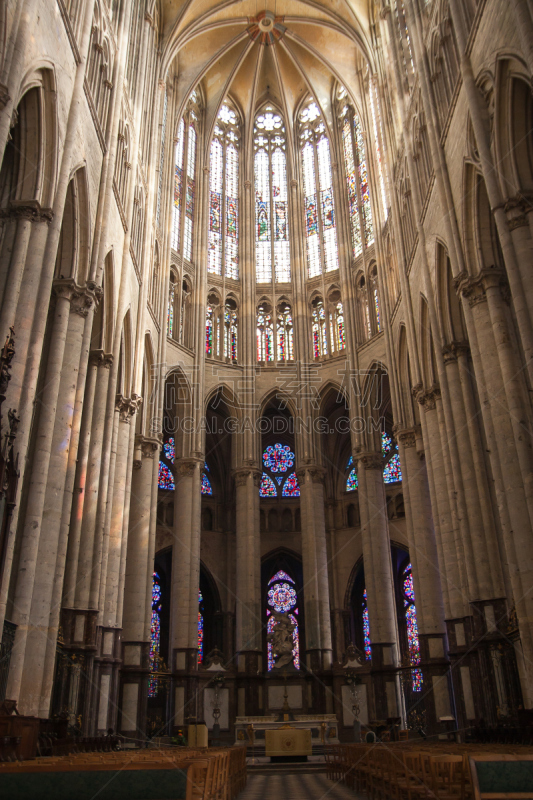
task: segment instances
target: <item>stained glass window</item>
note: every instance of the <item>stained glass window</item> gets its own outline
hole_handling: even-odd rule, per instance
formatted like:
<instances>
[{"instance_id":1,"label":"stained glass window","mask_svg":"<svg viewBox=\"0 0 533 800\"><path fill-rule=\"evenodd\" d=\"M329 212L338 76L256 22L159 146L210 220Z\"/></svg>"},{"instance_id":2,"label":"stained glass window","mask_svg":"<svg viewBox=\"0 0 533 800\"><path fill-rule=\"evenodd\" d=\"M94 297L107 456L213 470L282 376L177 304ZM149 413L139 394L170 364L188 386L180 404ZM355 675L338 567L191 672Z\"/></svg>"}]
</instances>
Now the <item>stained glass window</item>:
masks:
<instances>
[{"instance_id":1,"label":"stained glass window","mask_svg":"<svg viewBox=\"0 0 533 800\"><path fill-rule=\"evenodd\" d=\"M212 489L211 484L208 477L205 473L202 473L201 494L204 495L212 495L213 493Z\"/></svg>"},{"instance_id":2,"label":"stained glass window","mask_svg":"<svg viewBox=\"0 0 533 800\"><path fill-rule=\"evenodd\" d=\"M300 669L299 635L297 595L294 586L294 581L285 571L279 570L268 582L266 617L267 617L267 635L272 632L278 623L270 610L287 615L293 627L292 635L293 645L292 653L293 663L296 669ZM274 655L272 645L268 640L267 645L267 666L269 672L274 666Z\"/></svg>"},{"instance_id":3,"label":"stained glass window","mask_svg":"<svg viewBox=\"0 0 533 800\"><path fill-rule=\"evenodd\" d=\"M287 303L283 303L278 309L276 328L277 356L277 361L288 361L294 359L293 324L291 309Z\"/></svg>"},{"instance_id":4,"label":"stained glass window","mask_svg":"<svg viewBox=\"0 0 533 800\"><path fill-rule=\"evenodd\" d=\"M203 660L204 638L204 629L203 606L203 597L201 591L199 591L198 602L199 602L198 615L198 633L197 637L198 643L198 651L197 662L200 666Z\"/></svg>"},{"instance_id":5,"label":"stained glass window","mask_svg":"<svg viewBox=\"0 0 533 800\"><path fill-rule=\"evenodd\" d=\"M268 446L263 453L263 461L265 468L274 473L284 473L291 467L294 465L294 453L292 453L289 446L277 443L273 446Z\"/></svg>"},{"instance_id":6,"label":"stained glass window","mask_svg":"<svg viewBox=\"0 0 533 800\"><path fill-rule=\"evenodd\" d=\"M384 457L391 452L392 448L392 439L386 432L382 432L381 436L381 440L382 454Z\"/></svg>"},{"instance_id":7,"label":"stained glass window","mask_svg":"<svg viewBox=\"0 0 533 800\"><path fill-rule=\"evenodd\" d=\"M342 302L335 303L335 305L329 316L330 320L330 335L331 353L333 354L345 349L346 344L345 335L345 330L343 306Z\"/></svg>"},{"instance_id":8,"label":"stained glass window","mask_svg":"<svg viewBox=\"0 0 533 800\"><path fill-rule=\"evenodd\" d=\"M214 324L214 315L212 306L208 305L206 307L206 339L205 348L206 356L211 357L214 352L214 338L213 334Z\"/></svg>"},{"instance_id":9,"label":"stained glass window","mask_svg":"<svg viewBox=\"0 0 533 800\"><path fill-rule=\"evenodd\" d=\"M380 185L381 198L385 220L388 216L388 208L383 170L383 166L381 158L380 140L383 141L383 134L380 109L379 96L377 88L376 79L371 84L369 95L374 134L375 151L378 171L378 177Z\"/></svg>"},{"instance_id":10,"label":"stained glass window","mask_svg":"<svg viewBox=\"0 0 533 800\"><path fill-rule=\"evenodd\" d=\"M353 455L350 455L346 466L346 469L350 468L353 464Z\"/></svg>"},{"instance_id":11,"label":"stained glass window","mask_svg":"<svg viewBox=\"0 0 533 800\"><path fill-rule=\"evenodd\" d=\"M161 203L163 180L163 173L166 139L166 133L168 110L168 95L166 90L164 96L163 114L161 138L161 142L159 166L159 175L157 196L156 217L156 224L159 225L160 219Z\"/></svg>"},{"instance_id":12,"label":"stained glass window","mask_svg":"<svg viewBox=\"0 0 533 800\"><path fill-rule=\"evenodd\" d=\"M161 622L160 618L161 608L161 591L160 578L157 572L153 573L151 608L152 606L150 640L150 673L156 673L159 669L159 665L161 634ZM156 675L152 674L149 678L148 689L148 697L156 697L158 692L158 679Z\"/></svg>"},{"instance_id":13,"label":"stained glass window","mask_svg":"<svg viewBox=\"0 0 533 800\"><path fill-rule=\"evenodd\" d=\"M365 659L370 661L372 657L369 620L367 601L367 592L365 587L363 594L362 611L363 631Z\"/></svg>"},{"instance_id":14,"label":"stained glass window","mask_svg":"<svg viewBox=\"0 0 533 800\"><path fill-rule=\"evenodd\" d=\"M254 134L255 216L256 231L255 235L256 279L258 283L270 282L274 273L275 281L279 283L291 282L290 259L287 174L286 169L286 134L282 118L268 105L255 119Z\"/></svg>"},{"instance_id":15,"label":"stained glass window","mask_svg":"<svg viewBox=\"0 0 533 800\"><path fill-rule=\"evenodd\" d=\"M173 437L171 437L163 443L163 451L166 459L172 463L174 463L175 457L175 441Z\"/></svg>"},{"instance_id":16,"label":"stained glass window","mask_svg":"<svg viewBox=\"0 0 533 800\"><path fill-rule=\"evenodd\" d=\"M414 589L413 583L412 568L410 562L403 572L402 580L403 598L407 631L407 637L409 660L411 665L415 665L420 663L420 651ZM412 669L411 674L413 691L421 691L423 682L423 677L421 669Z\"/></svg>"},{"instance_id":17,"label":"stained glass window","mask_svg":"<svg viewBox=\"0 0 533 800\"><path fill-rule=\"evenodd\" d=\"M185 113L179 122L175 150L174 195L171 240L171 247L186 259L190 261L192 257L192 249L195 203L195 184L197 137L197 114L196 110L197 96L194 91L189 99Z\"/></svg>"},{"instance_id":18,"label":"stained glass window","mask_svg":"<svg viewBox=\"0 0 533 800\"><path fill-rule=\"evenodd\" d=\"M379 299L377 286L375 286L373 291L374 297L374 307L376 316L377 328L380 333L381 330L381 319L380 314Z\"/></svg>"},{"instance_id":19,"label":"stained glass window","mask_svg":"<svg viewBox=\"0 0 533 800\"><path fill-rule=\"evenodd\" d=\"M173 475L167 465L161 461L159 462L158 485L160 489L174 490L175 487Z\"/></svg>"},{"instance_id":20,"label":"stained glass window","mask_svg":"<svg viewBox=\"0 0 533 800\"><path fill-rule=\"evenodd\" d=\"M269 362L274 361L274 331L272 314L266 304L261 304L258 309L257 314L257 360L263 362Z\"/></svg>"},{"instance_id":21,"label":"stained glass window","mask_svg":"<svg viewBox=\"0 0 533 800\"><path fill-rule=\"evenodd\" d=\"M342 138L344 158L345 175L348 193L348 205L353 254L355 258L361 255L363 248L371 245L374 241L374 229L369 190L369 184L364 134L358 114L343 100L340 111L342 126Z\"/></svg>"},{"instance_id":22,"label":"stained glass window","mask_svg":"<svg viewBox=\"0 0 533 800\"><path fill-rule=\"evenodd\" d=\"M358 487L358 480L356 470L354 467L350 472L347 479L346 484L346 491L349 492L355 491Z\"/></svg>"},{"instance_id":23,"label":"stained glass window","mask_svg":"<svg viewBox=\"0 0 533 800\"><path fill-rule=\"evenodd\" d=\"M259 492L260 497L277 497L277 490L275 485L272 479L267 474L263 473L261 482Z\"/></svg>"},{"instance_id":24,"label":"stained glass window","mask_svg":"<svg viewBox=\"0 0 533 800\"><path fill-rule=\"evenodd\" d=\"M388 484L398 482L402 480L401 468L399 455L396 452L391 458L385 467L383 473L384 482Z\"/></svg>"},{"instance_id":25,"label":"stained glass window","mask_svg":"<svg viewBox=\"0 0 533 800\"><path fill-rule=\"evenodd\" d=\"M303 180L306 248L308 275L311 278L323 273L338 269L338 250L330 148L325 127L317 104L312 100L300 114L301 163Z\"/></svg>"},{"instance_id":26,"label":"stained glass window","mask_svg":"<svg viewBox=\"0 0 533 800\"><path fill-rule=\"evenodd\" d=\"M176 292L176 288L175 277L173 273L171 273L167 315L167 336L173 337L175 326L175 314Z\"/></svg>"},{"instance_id":27,"label":"stained glass window","mask_svg":"<svg viewBox=\"0 0 533 800\"><path fill-rule=\"evenodd\" d=\"M328 351L327 328L326 313L324 308L324 304L321 298L319 298L313 302L312 321L313 353L315 359L327 355Z\"/></svg>"},{"instance_id":28,"label":"stained glass window","mask_svg":"<svg viewBox=\"0 0 533 800\"><path fill-rule=\"evenodd\" d=\"M266 447L263 453L263 463L264 471L260 487L260 497L276 497L280 495L284 497L300 497L299 483L295 471L289 471L295 467L295 456L288 445L277 443Z\"/></svg>"},{"instance_id":29,"label":"stained glass window","mask_svg":"<svg viewBox=\"0 0 533 800\"><path fill-rule=\"evenodd\" d=\"M282 495L284 497L300 497L300 489L296 473L291 473L287 478L283 486Z\"/></svg>"},{"instance_id":30,"label":"stained glass window","mask_svg":"<svg viewBox=\"0 0 533 800\"><path fill-rule=\"evenodd\" d=\"M224 311L224 357L231 361L237 361L237 311L227 304Z\"/></svg>"},{"instance_id":31,"label":"stained glass window","mask_svg":"<svg viewBox=\"0 0 533 800\"><path fill-rule=\"evenodd\" d=\"M268 585L272 584L276 581L284 580L294 584L294 580L284 571L280 570L269 580Z\"/></svg>"},{"instance_id":32,"label":"stained glass window","mask_svg":"<svg viewBox=\"0 0 533 800\"><path fill-rule=\"evenodd\" d=\"M223 104L219 112L210 151L210 185L209 208L208 253L208 271L222 276L222 265L224 265L225 275L233 279L238 279L238 246L239 214L238 185L239 155L238 150L239 140L236 114L228 105Z\"/></svg>"}]
</instances>

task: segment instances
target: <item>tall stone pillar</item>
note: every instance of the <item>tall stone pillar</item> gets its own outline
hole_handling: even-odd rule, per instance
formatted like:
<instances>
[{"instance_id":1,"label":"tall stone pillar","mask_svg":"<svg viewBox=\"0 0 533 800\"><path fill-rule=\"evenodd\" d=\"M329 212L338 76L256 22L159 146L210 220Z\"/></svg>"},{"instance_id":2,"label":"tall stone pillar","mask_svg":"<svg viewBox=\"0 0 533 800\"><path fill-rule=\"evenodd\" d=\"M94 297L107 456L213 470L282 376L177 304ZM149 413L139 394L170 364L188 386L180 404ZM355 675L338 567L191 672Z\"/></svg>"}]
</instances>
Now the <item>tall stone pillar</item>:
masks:
<instances>
[{"instance_id":1,"label":"tall stone pillar","mask_svg":"<svg viewBox=\"0 0 533 800\"><path fill-rule=\"evenodd\" d=\"M106 523L101 546L94 560L100 565L100 592L97 645L99 654L95 660L94 683L97 688L94 700L94 712L96 716L96 732L101 733L110 728L116 729L118 690L118 673L121 655L121 593L123 586L121 566L127 545L127 530L129 510L128 499L129 475L131 471L131 448L134 431L131 421L138 408L140 397L127 398L118 394L115 407L116 451L116 466L114 471L110 513L106 517Z\"/></svg>"},{"instance_id":2,"label":"tall stone pillar","mask_svg":"<svg viewBox=\"0 0 533 800\"><path fill-rule=\"evenodd\" d=\"M440 569L432 513L429 486L424 453L417 451L417 442L421 442L420 429L413 428L397 431L402 469L402 484L406 509L410 559L412 565L420 649L420 668L423 674L423 701L426 713L426 730L431 733L441 732L446 729L439 722L440 717L448 716L452 713L451 688L448 677L449 663L447 656L448 649L440 575Z\"/></svg>"},{"instance_id":3,"label":"tall stone pillar","mask_svg":"<svg viewBox=\"0 0 533 800\"><path fill-rule=\"evenodd\" d=\"M323 484L325 472L323 468L315 466L307 466L296 470L300 486L300 498L302 541L302 549L307 666L314 671L331 668L332 650L329 589Z\"/></svg>"},{"instance_id":4,"label":"tall stone pillar","mask_svg":"<svg viewBox=\"0 0 533 800\"><path fill-rule=\"evenodd\" d=\"M133 467L124 596L124 608L122 624L122 665L120 706L121 710L120 729L121 734L137 737L145 732L146 702L148 688L150 640L145 635L150 630L151 604L146 589L147 583L153 571L151 560L154 550L151 539L154 528L150 521L157 510L152 507L153 484L157 479L159 440L137 435Z\"/></svg>"},{"instance_id":5,"label":"tall stone pillar","mask_svg":"<svg viewBox=\"0 0 533 800\"><path fill-rule=\"evenodd\" d=\"M383 481L383 459L380 453L369 452L356 454L358 480L362 538L370 632L372 644L372 680L374 691L375 714L378 719L401 716L401 701L397 668L399 664L399 652L395 610L395 600L385 495Z\"/></svg>"},{"instance_id":6,"label":"tall stone pillar","mask_svg":"<svg viewBox=\"0 0 533 800\"><path fill-rule=\"evenodd\" d=\"M261 604L260 559L259 500L260 471L243 467L235 472L236 498L236 643L239 656L239 671L244 660L255 663L246 664L246 671L256 672L261 669Z\"/></svg>"},{"instance_id":7,"label":"tall stone pillar","mask_svg":"<svg viewBox=\"0 0 533 800\"><path fill-rule=\"evenodd\" d=\"M260 695L261 673L263 668L262 653L261 564L259 510L259 487L261 480L261 471L250 468L242 468L235 471L236 501L236 636L237 666L240 680L237 689L242 714L259 714L263 705Z\"/></svg>"},{"instance_id":8,"label":"tall stone pillar","mask_svg":"<svg viewBox=\"0 0 533 800\"><path fill-rule=\"evenodd\" d=\"M195 458L182 458L175 463L175 494L172 563L170 652L171 663L170 667L173 677L173 724L176 728L182 726L188 717L196 717L198 701L196 687L197 659L198 653L197 638L199 590L201 514L201 471L205 461Z\"/></svg>"}]
</instances>

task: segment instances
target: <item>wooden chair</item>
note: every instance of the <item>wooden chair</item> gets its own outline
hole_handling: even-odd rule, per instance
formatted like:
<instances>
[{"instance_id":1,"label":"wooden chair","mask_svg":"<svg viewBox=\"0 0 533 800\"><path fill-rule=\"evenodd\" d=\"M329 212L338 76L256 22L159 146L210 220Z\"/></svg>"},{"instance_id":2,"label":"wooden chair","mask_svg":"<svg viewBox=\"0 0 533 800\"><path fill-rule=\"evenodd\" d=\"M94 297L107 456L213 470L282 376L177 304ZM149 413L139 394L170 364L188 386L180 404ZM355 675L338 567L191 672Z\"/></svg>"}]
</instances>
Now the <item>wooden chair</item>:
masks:
<instances>
[{"instance_id":1,"label":"wooden chair","mask_svg":"<svg viewBox=\"0 0 533 800\"><path fill-rule=\"evenodd\" d=\"M462 755L446 755L430 756L429 760L431 779L431 789L435 797L439 800L464 800L465 796L465 775Z\"/></svg>"}]
</instances>

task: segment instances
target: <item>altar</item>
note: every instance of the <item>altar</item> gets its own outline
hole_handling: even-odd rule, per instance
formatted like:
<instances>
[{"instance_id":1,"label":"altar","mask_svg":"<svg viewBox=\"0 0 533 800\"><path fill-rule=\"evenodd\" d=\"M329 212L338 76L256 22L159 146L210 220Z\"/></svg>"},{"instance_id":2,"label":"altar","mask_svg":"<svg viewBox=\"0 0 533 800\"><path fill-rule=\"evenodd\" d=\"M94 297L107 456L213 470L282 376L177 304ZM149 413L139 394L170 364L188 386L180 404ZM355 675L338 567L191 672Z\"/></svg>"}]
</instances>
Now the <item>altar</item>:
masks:
<instances>
[{"instance_id":1,"label":"altar","mask_svg":"<svg viewBox=\"0 0 533 800\"><path fill-rule=\"evenodd\" d=\"M290 722L280 721L279 715L272 715L266 716L236 716L235 727L236 745L245 743L258 746L265 745L265 749L271 750L281 747L280 753L266 752L266 755L311 755L312 749L321 747L325 744L338 744L338 723L335 714L312 715L294 714Z\"/></svg>"}]
</instances>

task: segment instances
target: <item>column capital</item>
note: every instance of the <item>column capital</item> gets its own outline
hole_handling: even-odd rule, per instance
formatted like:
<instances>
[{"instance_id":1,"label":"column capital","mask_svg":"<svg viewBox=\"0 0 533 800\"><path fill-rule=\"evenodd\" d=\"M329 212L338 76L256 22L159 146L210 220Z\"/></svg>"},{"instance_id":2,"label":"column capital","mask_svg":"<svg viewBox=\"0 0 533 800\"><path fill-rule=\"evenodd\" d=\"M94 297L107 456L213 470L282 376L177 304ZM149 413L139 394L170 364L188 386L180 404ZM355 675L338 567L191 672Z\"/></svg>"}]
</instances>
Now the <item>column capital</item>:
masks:
<instances>
[{"instance_id":1,"label":"column capital","mask_svg":"<svg viewBox=\"0 0 533 800\"><path fill-rule=\"evenodd\" d=\"M198 464L201 468L205 462L198 458L187 457L176 460L174 469L177 478L192 477Z\"/></svg>"},{"instance_id":2,"label":"column capital","mask_svg":"<svg viewBox=\"0 0 533 800\"><path fill-rule=\"evenodd\" d=\"M467 342L452 342L446 345L442 349L444 363L455 362L460 356L469 355L470 349Z\"/></svg>"},{"instance_id":3,"label":"column capital","mask_svg":"<svg viewBox=\"0 0 533 800\"><path fill-rule=\"evenodd\" d=\"M520 227L529 226L527 215L533 211L533 195L519 193L505 202L504 207L507 217L509 230L512 231Z\"/></svg>"},{"instance_id":4,"label":"column capital","mask_svg":"<svg viewBox=\"0 0 533 800\"><path fill-rule=\"evenodd\" d=\"M54 215L52 209L48 208L42 208L39 201L11 201L7 209L0 210L0 218L8 218L25 219L32 222L46 222L48 225L52 220Z\"/></svg>"},{"instance_id":5,"label":"column capital","mask_svg":"<svg viewBox=\"0 0 533 800\"><path fill-rule=\"evenodd\" d=\"M475 277L469 276L466 272L462 272L454 279L454 283L457 293L464 296L472 307L487 300L486 293L488 289L499 288L505 300L508 300L507 282L503 270L496 267L483 268Z\"/></svg>"},{"instance_id":6,"label":"column capital","mask_svg":"<svg viewBox=\"0 0 533 800\"><path fill-rule=\"evenodd\" d=\"M245 486L247 483L250 476L253 476L253 483L258 489L261 482L262 474L259 469L248 467L241 467L232 471L236 486Z\"/></svg>"},{"instance_id":7,"label":"column capital","mask_svg":"<svg viewBox=\"0 0 533 800\"><path fill-rule=\"evenodd\" d=\"M129 424L130 420L137 412L142 402L142 398L134 393L129 399L120 394L116 395L115 409L119 412L120 421Z\"/></svg>"},{"instance_id":8,"label":"column capital","mask_svg":"<svg viewBox=\"0 0 533 800\"><path fill-rule=\"evenodd\" d=\"M59 278L54 281L53 286L53 290L57 297L65 299L69 301L71 305L71 312L75 313L83 317L87 317L89 310L93 304L97 305L103 294L103 289L91 281L84 285L78 285L74 279L70 279Z\"/></svg>"},{"instance_id":9,"label":"column capital","mask_svg":"<svg viewBox=\"0 0 533 800\"><path fill-rule=\"evenodd\" d=\"M407 448L416 447L416 442L417 436L420 436L420 431L416 427L411 428L407 428L394 430L397 441Z\"/></svg>"},{"instance_id":10,"label":"column capital","mask_svg":"<svg viewBox=\"0 0 533 800\"><path fill-rule=\"evenodd\" d=\"M296 474L300 483L310 483L323 484L325 480L326 471L324 468L317 465L309 465L307 466L303 466L296 469Z\"/></svg>"},{"instance_id":11,"label":"column capital","mask_svg":"<svg viewBox=\"0 0 533 800\"><path fill-rule=\"evenodd\" d=\"M419 384L413 388L412 392L418 403L425 408L426 411L430 410L434 410L436 406L436 402L441 396L440 386L435 382L428 390L424 390L422 384Z\"/></svg>"},{"instance_id":12,"label":"column capital","mask_svg":"<svg viewBox=\"0 0 533 800\"><path fill-rule=\"evenodd\" d=\"M356 454L357 465L367 470L383 470L384 464L383 456L379 453L373 452L364 452Z\"/></svg>"},{"instance_id":13,"label":"column capital","mask_svg":"<svg viewBox=\"0 0 533 800\"><path fill-rule=\"evenodd\" d=\"M107 369L111 368L113 361L113 354L107 354L101 349L96 350L92 350L89 355L89 363L96 366L102 366Z\"/></svg>"}]
</instances>

